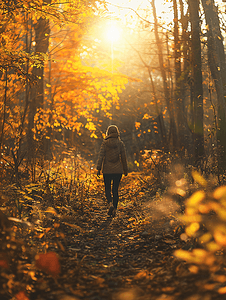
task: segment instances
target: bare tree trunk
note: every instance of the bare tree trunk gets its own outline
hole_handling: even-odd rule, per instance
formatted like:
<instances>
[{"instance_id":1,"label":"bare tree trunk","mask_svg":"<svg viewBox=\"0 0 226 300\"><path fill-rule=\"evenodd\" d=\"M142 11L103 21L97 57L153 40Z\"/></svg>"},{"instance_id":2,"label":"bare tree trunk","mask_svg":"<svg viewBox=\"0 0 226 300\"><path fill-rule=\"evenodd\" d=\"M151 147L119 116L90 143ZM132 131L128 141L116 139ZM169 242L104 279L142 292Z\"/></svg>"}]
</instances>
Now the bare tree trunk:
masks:
<instances>
[{"instance_id":1,"label":"bare tree trunk","mask_svg":"<svg viewBox=\"0 0 226 300\"><path fill-rule=\"evenodd\" d=\"M219 153L218 158L218 167L221 173L226 169L226 114L226 106L225 102L226 90L226 63L224 50L223 39L220 28L217 8L215 5L214 0L206 1L207 0L202 0L202 4L204 9L206 22L208 26L207 33L208 57L208 61L211 72L212 77L214 81L217 95L218 103L217 126L217 137Z\"/></svg>"},{"instance_id":2,"label":"bare tree trunk","mask_svg":"<svg viewBox=\"0 0 226 300\"><path fill-rule=\"evenodd\" d=\"M182 98L181 91L181 63L180 58L181 60L181 54L179 34L178 13L177 5L177 1L173 0L174 22L174 54L175 76L175 84L176 82L174 95L175 99L175 105L177 120L177 125L178 145L181 150L182 149L184 145L184 114Z\"/></svg>"},{"instance_id":3,"label":"bare tree trunk","mask_svg":"<svg viewBox=\"0 0 226 300\"><path fill-rule=\"evenodd\" d=\"M153 12L154 20L154 25L155 37L158 50L158 55L159 63L161 74L163 81L163 86L166 103L169 111L170 121L170 132L172 132L172 142L173 148L177 148L177 140L176 127L174 117L174 113L173 109L172 100L170 97L169 88L168 86L166 72L164 63L163 59L163 55L162 46L163 44L159 36L158 29L158 25L156 12L155 1L153 0L151 2Z\"/></svg>"},{"instance_id":4,"label":"bare tree trunk","mask_svg":"<svg viewBox=\"0 0 226 300\"><path fill-rule=\"evenodd\" d=\"M183 113L179 116L183 116L184 136L184 144L183 144L190 154L191 157L192 155L192 138L191 129L189 128L187 111L186 106L186 90L188 86L188 80L190 69L190 41L188 29L188 10L185 15L184 9L184 5L183 0L179 0L180 12L180 20L182 33L181 36L181 57L183 61L182 60L181 66L180 89L180 96L182 100L182 105L181 110Z\"/></svg>"},{"instance_id":5,"label":"bare tree trunk","mask_svg":"<svg viewBox=\"0 0 226 300\"><path fill-rule=\"evenodd\" d=\"M44 60L43 65L38 67L34 66L33 69L33 73L36 79L36 83L33 87L31 91L30 104L29 116L28 135L28 141L31 151L30 155L32 156L30 158L31 160L35 152L34 140L33 135L34 121L34 117L36 113L38 108L43 108L44 100ZM50 31L49 20L41 17L37 22L34 27L35 31L35 40L36 46L35 52L39 55L46 54L48 49L49 43L49 37ZM44 151L43 140L41 140L41 145L40 149L42 153ZM47 0L46 3L51 3L51 0Z\"/></svg>"},{"instance_id":6,"label":"bare tree trunk","mask_svg":"<svg viewBox=\"0 0 226 300\"><path fill-rule=\"evenodd\" d=\"M6 109L7 97L8 81L8 70L6 66L5 71L5 86L4 99L3 104L2 121L1 128L0 145L0 151L1 151L4 138L4 133L6 117Z\"/></svg>"},{"instance_id":7,"label":"bare tree trunk","mask_svg":"<svg viewBox=\"0 0 226 300\"><path fill-rule=\"evenodd\" d=\"M203 119L203 97L202 74L202 69L201 52L200 29L199 4L199 0L188 0L189 7L191 26L191 56L192 54L191 61L192 72L193 86L193 94L194 100L193 104L194 124L193 132L195 151L195 164L199 165L204 155L204 142Z\"/></svg>"}]
</instances>

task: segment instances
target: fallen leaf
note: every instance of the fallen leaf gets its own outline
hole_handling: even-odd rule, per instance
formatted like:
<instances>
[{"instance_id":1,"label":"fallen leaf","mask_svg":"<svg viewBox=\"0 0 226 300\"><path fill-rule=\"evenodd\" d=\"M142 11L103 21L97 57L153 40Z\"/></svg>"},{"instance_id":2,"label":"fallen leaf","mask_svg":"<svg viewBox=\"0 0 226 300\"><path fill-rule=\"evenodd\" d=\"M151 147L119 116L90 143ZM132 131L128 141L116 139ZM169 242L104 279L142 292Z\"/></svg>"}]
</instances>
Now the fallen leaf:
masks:
<instances>
[{"instance_id":1,"label":"fallen leaf","mask_svg":"<svg viewBox=\"0 0 226 300\"><path fill-rule=\"evenodd\" d=\"M6 260L2 259L1 261L0 259L0 267L7 268L9 268L8 262Z\"/></svg>"},{"instance_id":2,"label":"fallen leaf","mask_svg":"<svg viewBox=\"0 0 226 300\"><path fill-rule=\"evenodd\" d=\"M143 271L139 272L134 276L134 280L139 280L147 277L147 273L144 269Z\"/></svg>"},{"instance_id":3,"label":"fallen leaf","mask_svg":"<svg viewBox=\"0 0 226 300\"><path fill-rule=\"evenodd\" d=\"M29 300L29 299L23 291L21 291L15 295L16 299L19 300Z\"/></svg>"},{"instance_id":4,"label":"fallen leaf","mask_svg":"<svg viewBox=\"0 0 226 300\"><path fill-rule=\"evenodd\" d=\"M35 261L36 267L50 275L54 276L58 276L60 273L61 269L58 257L56 253L54 252L48 252L50 253L42 254L37 254L35 257Z\"/></svg>"}]
</instances>

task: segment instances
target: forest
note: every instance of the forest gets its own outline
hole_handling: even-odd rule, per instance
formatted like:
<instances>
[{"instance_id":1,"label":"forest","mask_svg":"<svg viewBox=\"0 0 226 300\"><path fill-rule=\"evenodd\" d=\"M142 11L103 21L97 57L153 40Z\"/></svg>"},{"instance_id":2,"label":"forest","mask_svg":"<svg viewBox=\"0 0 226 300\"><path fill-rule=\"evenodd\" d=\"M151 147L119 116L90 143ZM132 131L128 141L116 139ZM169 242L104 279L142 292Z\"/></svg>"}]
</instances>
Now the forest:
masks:
<instances>
[{"instance_id":1,"label":"forest","mask_svg":"<svg viewBox=\"0 0 226 300\"><path fill-rule=\"evenodd\" d=\"M0 300L215 300L226 299L226 113L225 1L203 0L120 1L114 0L0 0L0 233ZM119 204L115 217L108 216L103 177L98 177L96 165L99 151L109 125L117 125L126 149L129 176L123 176L119 188Z\"/></svg>"}]
</instances>

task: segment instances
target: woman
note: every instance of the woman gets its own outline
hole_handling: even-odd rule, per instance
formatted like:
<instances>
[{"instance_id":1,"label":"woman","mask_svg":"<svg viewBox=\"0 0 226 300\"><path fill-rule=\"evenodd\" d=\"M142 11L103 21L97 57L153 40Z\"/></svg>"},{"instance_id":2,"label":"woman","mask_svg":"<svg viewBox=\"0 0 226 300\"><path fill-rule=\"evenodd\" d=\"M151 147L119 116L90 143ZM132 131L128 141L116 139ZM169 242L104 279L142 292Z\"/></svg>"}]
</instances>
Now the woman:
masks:
<instances>
[{"instance_id":1,"label":"woman","mask_svg":"<svg viewBox=\"0 0 226 300\"><path fill-rule=\"evenodd\" d=\"M121 141L119 131L117 126L112 125L107 128L106 137L103 142L100 149L97 165L97 176L100 177L100 172L102 169L105 187L105 194L108 202L108 206L110 206L108 213L111 216L115 217L118 203L118 190L120 181L123 173L127 177L128 171L126 153L125 146L123 142ZM111 206L112 200L112 193L113 195L113 206Z\"/></svg>"}]
</instances>

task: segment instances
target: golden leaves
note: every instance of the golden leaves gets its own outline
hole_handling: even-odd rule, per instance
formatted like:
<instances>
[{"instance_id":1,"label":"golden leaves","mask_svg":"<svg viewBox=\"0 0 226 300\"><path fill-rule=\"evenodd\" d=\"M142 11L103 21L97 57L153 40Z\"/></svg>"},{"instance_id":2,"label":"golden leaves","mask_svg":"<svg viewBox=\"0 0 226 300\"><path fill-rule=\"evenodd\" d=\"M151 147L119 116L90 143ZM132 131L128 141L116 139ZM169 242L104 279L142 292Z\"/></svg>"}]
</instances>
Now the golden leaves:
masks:
<instances>
[{"instance_id":1,"label":"golden leaves","mask_svg":"<svg viewBox=\"0 0 226 300\"><path fill-rule=\"evenodd\" d=\"M140 122L135 122L135 128L138 130L140 128L141 124Z\"/></svg>"},{"instance_id":2,"label":"golden leaves","mask_svg":"<svg viewBox=\"0 0 226 300\"><path fill-rule=\"evenodd\" d=\"M85 129L86 128L90 131L95 131L96 129L96 127L94 123L93 122L89 122L85 125Z\"/></svg>"},{"instance_id":3,"label":"golden leaves","mask_svg":"<svg viewBox=\"0 0 226 300\"><path fill-rule=\"evenodd\" d=\"M210 266L214 264L216 260L215 254L220 250L226 248L226 186L218 187L211 192L209 190L205 191L209 183L197 172L192 173L194 180L204 189L196 191L190 198L188 198L185 203L185 213L181 218L186 224L184 235L195 238L199 241L204 249L195 249L192 251L178 250L174 252L176 256L191 263L201 264ZM203 231L203 225L206 230L207 231Z\"/></svg>"},{"instance_id":4,"label":"golden leaves","mask_svg":"<svg viewBox=\"0 0 226 300\"><path fill-rule=\"evenodd\" d=\"M220 200L218 199L225 198L226 198L226 186L223 186L219 187L213 192L213 196L214 198Z\"/></svg>"},{"instance_id":5,"label":"golden leaves","mask_svg":"<svg viewBox=\"0 0 226 300\"><path fill-rule=\"evenodd\" d=\"M148 114L144 114L143 119L148 119L153 118Z\"/></svg>"},{"instance_id":6,"label":"golden leaves","mask_svg":"<svg viewBox=\"0 0 226 300\"><path fill-rule=\"evenodd\" d=\"M149 278L149 272L147 270L143 270L139 272L134 276L134 280L139 280L147 278Z\"/></svg>"},{"instance_id":7,"label":"golden leaves","mask_svg":"<svg viewBox=\"0 0 226 300\"><path fill-rule=\"evenodd\" d=\"M185 250L180 249L175 251L174 254L179 258L189 262L192 263L206 265L210 266L211 265L212 265L215 260L215 259L214 255L203 249L197 248L199 249L195 249L190 252Z\"/></svg>"},{"instance_id":8,"label":"golden leaves","mask_svg":"<svg viewBox=\"0 0 226 300\"><path fill-rule=\"evenodd\" d=\"M207 182L202 175L198 174L200 173L196 171L193 171L192 174L194 181L195 181L202 186L205 186L203 187L207 186Z\"/></svg>"},{"instance_id":9,"label":"golden leaves","mask_svg":"<svg viewBox=\"0 0 226 300\"><path fill-rule=\"evenodd\" d=\"M204 191L198 191L194 193L186 202L186 206L188 207L192 207L196 208L199 203L205 198L205 194Z\"/></svg>"}]
</instances>

